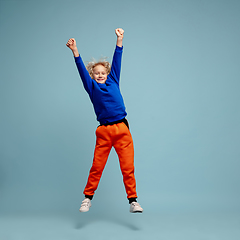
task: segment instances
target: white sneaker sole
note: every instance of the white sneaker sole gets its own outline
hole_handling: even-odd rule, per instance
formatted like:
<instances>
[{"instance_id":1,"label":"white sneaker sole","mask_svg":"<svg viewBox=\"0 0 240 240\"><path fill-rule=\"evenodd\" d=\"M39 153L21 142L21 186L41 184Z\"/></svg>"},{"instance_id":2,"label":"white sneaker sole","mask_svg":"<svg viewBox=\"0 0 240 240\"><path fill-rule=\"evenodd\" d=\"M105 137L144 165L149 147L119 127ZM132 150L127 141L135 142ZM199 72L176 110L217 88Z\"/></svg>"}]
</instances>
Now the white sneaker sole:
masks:
<instances>
[{"instance_id":1,"label":"white sneaker sole","mask_svg":"<svg viewBox=\"0 0 240 240\"><path fill-rule=\"evenodd\" d=\"M79 208L79 212L84 212L82 213L87 212L89 211L89 209L85 210L80 210Z\"/></svg>"},{"instance_id":2,"label":"white sneaker sole","mask_svg":"<svg viewBox=\"0 0 240 240\"><path fill-rule=\"evenodd\" d=\"M130 213L143 213L143 209L142 211L140 210L136 210L138 211L130 211Z\"/></svg>"}]
</instances>

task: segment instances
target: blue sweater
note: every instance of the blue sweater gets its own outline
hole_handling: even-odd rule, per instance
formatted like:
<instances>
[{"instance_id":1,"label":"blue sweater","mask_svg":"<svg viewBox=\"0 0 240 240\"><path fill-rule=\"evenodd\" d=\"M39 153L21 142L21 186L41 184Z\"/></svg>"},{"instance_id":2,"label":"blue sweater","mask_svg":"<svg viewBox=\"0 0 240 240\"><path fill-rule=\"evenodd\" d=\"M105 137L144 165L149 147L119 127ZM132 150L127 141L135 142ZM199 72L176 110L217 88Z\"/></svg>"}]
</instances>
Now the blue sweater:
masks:
<instances>
[{"instance_id":1,"label":"blue sweater","mask_svg":"<svg viewBox=\"0 0 240 240\"><path fill-rule=\"evenodd\" d=\"M80 56L75 58L75 61L81 78L85 89L89 96L93 105L97 119L101 124L105 124L117 121L123 119L127 114L125 108L124 102L119 87L119 83L121 67L121 62L123 47L116 46L115 52L114 52L110 74L107 76L107 80L104 84L98 83L93 79L90 76Z\"/></svg>"}]
</instances>

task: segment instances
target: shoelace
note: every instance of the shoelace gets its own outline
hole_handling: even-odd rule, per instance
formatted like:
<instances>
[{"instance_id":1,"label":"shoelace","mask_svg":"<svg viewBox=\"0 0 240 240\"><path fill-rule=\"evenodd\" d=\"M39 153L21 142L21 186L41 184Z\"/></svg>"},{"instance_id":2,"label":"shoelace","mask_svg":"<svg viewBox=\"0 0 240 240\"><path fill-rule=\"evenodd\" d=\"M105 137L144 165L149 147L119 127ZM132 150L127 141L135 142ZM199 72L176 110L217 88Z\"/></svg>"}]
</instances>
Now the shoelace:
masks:
<instances>
[{"instance_id":1,"label":"shoelace","mask_svg":"<svg viewBox=\"0 0 240 240\"><path fill-rule=\"evenodd\" d=\"M136 206L140 206L139 203L135 202L132 202L132 205Z\"/></svg>"},{"instance_id":2,"label":"shoelace","mask_svg":"<svg viewBox=\"0 0 240 240\"><path fill-rule=\"evenodd\" d=\"M83 200L81 206L87 207L90 203L89 201Z\"/></svg>"},{"instance_id":3,"label":"shoelace","mask_svg":"<svg viewBox=\"0 0 240 240\"><path fill-rule=\"evenodd\" d=\"M133 202L132 205L134 207L140 207L141 208L140 204L137 202Z\"/></svg>"}]
</instances>

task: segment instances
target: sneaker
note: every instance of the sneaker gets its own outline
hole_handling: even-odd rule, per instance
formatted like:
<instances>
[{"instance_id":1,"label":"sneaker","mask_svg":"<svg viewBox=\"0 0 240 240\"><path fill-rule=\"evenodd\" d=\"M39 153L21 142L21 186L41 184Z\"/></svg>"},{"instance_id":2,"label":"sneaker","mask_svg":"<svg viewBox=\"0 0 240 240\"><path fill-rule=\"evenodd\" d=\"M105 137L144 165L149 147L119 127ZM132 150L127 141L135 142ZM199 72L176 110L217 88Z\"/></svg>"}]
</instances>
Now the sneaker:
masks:
<instances>
[{"instance_id":1,"label":"sneaker","mask_svg":"<svg viewBox=\"0 0 240 240\"><path fill-rule=\"evenodd\" d=\"M79 210L81 212L85 212L89 211L89 209L91 206L91 200L89 198L85 198L82 202L81 206Z\"/></svg>"},{"instance_id":2,"label":"sneaker","mask_svg":"<svg viewBox=\"0 0 240 240\"><path fill-rule=\"evenodd\" d=\"M132 202L130 205L130 212L133 213L142 213L143 211L143 210L139 203L137 202Z\"/></svg>"}]
</instances>

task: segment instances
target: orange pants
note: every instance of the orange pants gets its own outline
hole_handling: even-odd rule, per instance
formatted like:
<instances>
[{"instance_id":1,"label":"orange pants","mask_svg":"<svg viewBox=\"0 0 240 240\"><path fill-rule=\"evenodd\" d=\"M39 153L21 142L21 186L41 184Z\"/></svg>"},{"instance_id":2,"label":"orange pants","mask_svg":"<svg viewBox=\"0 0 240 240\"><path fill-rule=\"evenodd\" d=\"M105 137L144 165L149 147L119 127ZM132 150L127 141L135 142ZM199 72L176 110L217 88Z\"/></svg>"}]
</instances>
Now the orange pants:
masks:
<instances>
[{"instance_id":1,"label":"orange pants","mask_svg":"<svg viewBox=\"0 0 240 240\"><path fill-rule=\"evenodd\" d=\"M127 195L127 198L137 198L136 187L136 183L134 173L134 149L132 137L128 127L122 122L112 125L108 125L106 126L102 125L97 128L96 133L96 143L93 162L90 171L87 183L83 193L90 196L94 195L99 183L100 179L108 158L110 152L112 147L114 147L118 155L124 183Z\"/></svg>"}]
</instances>

